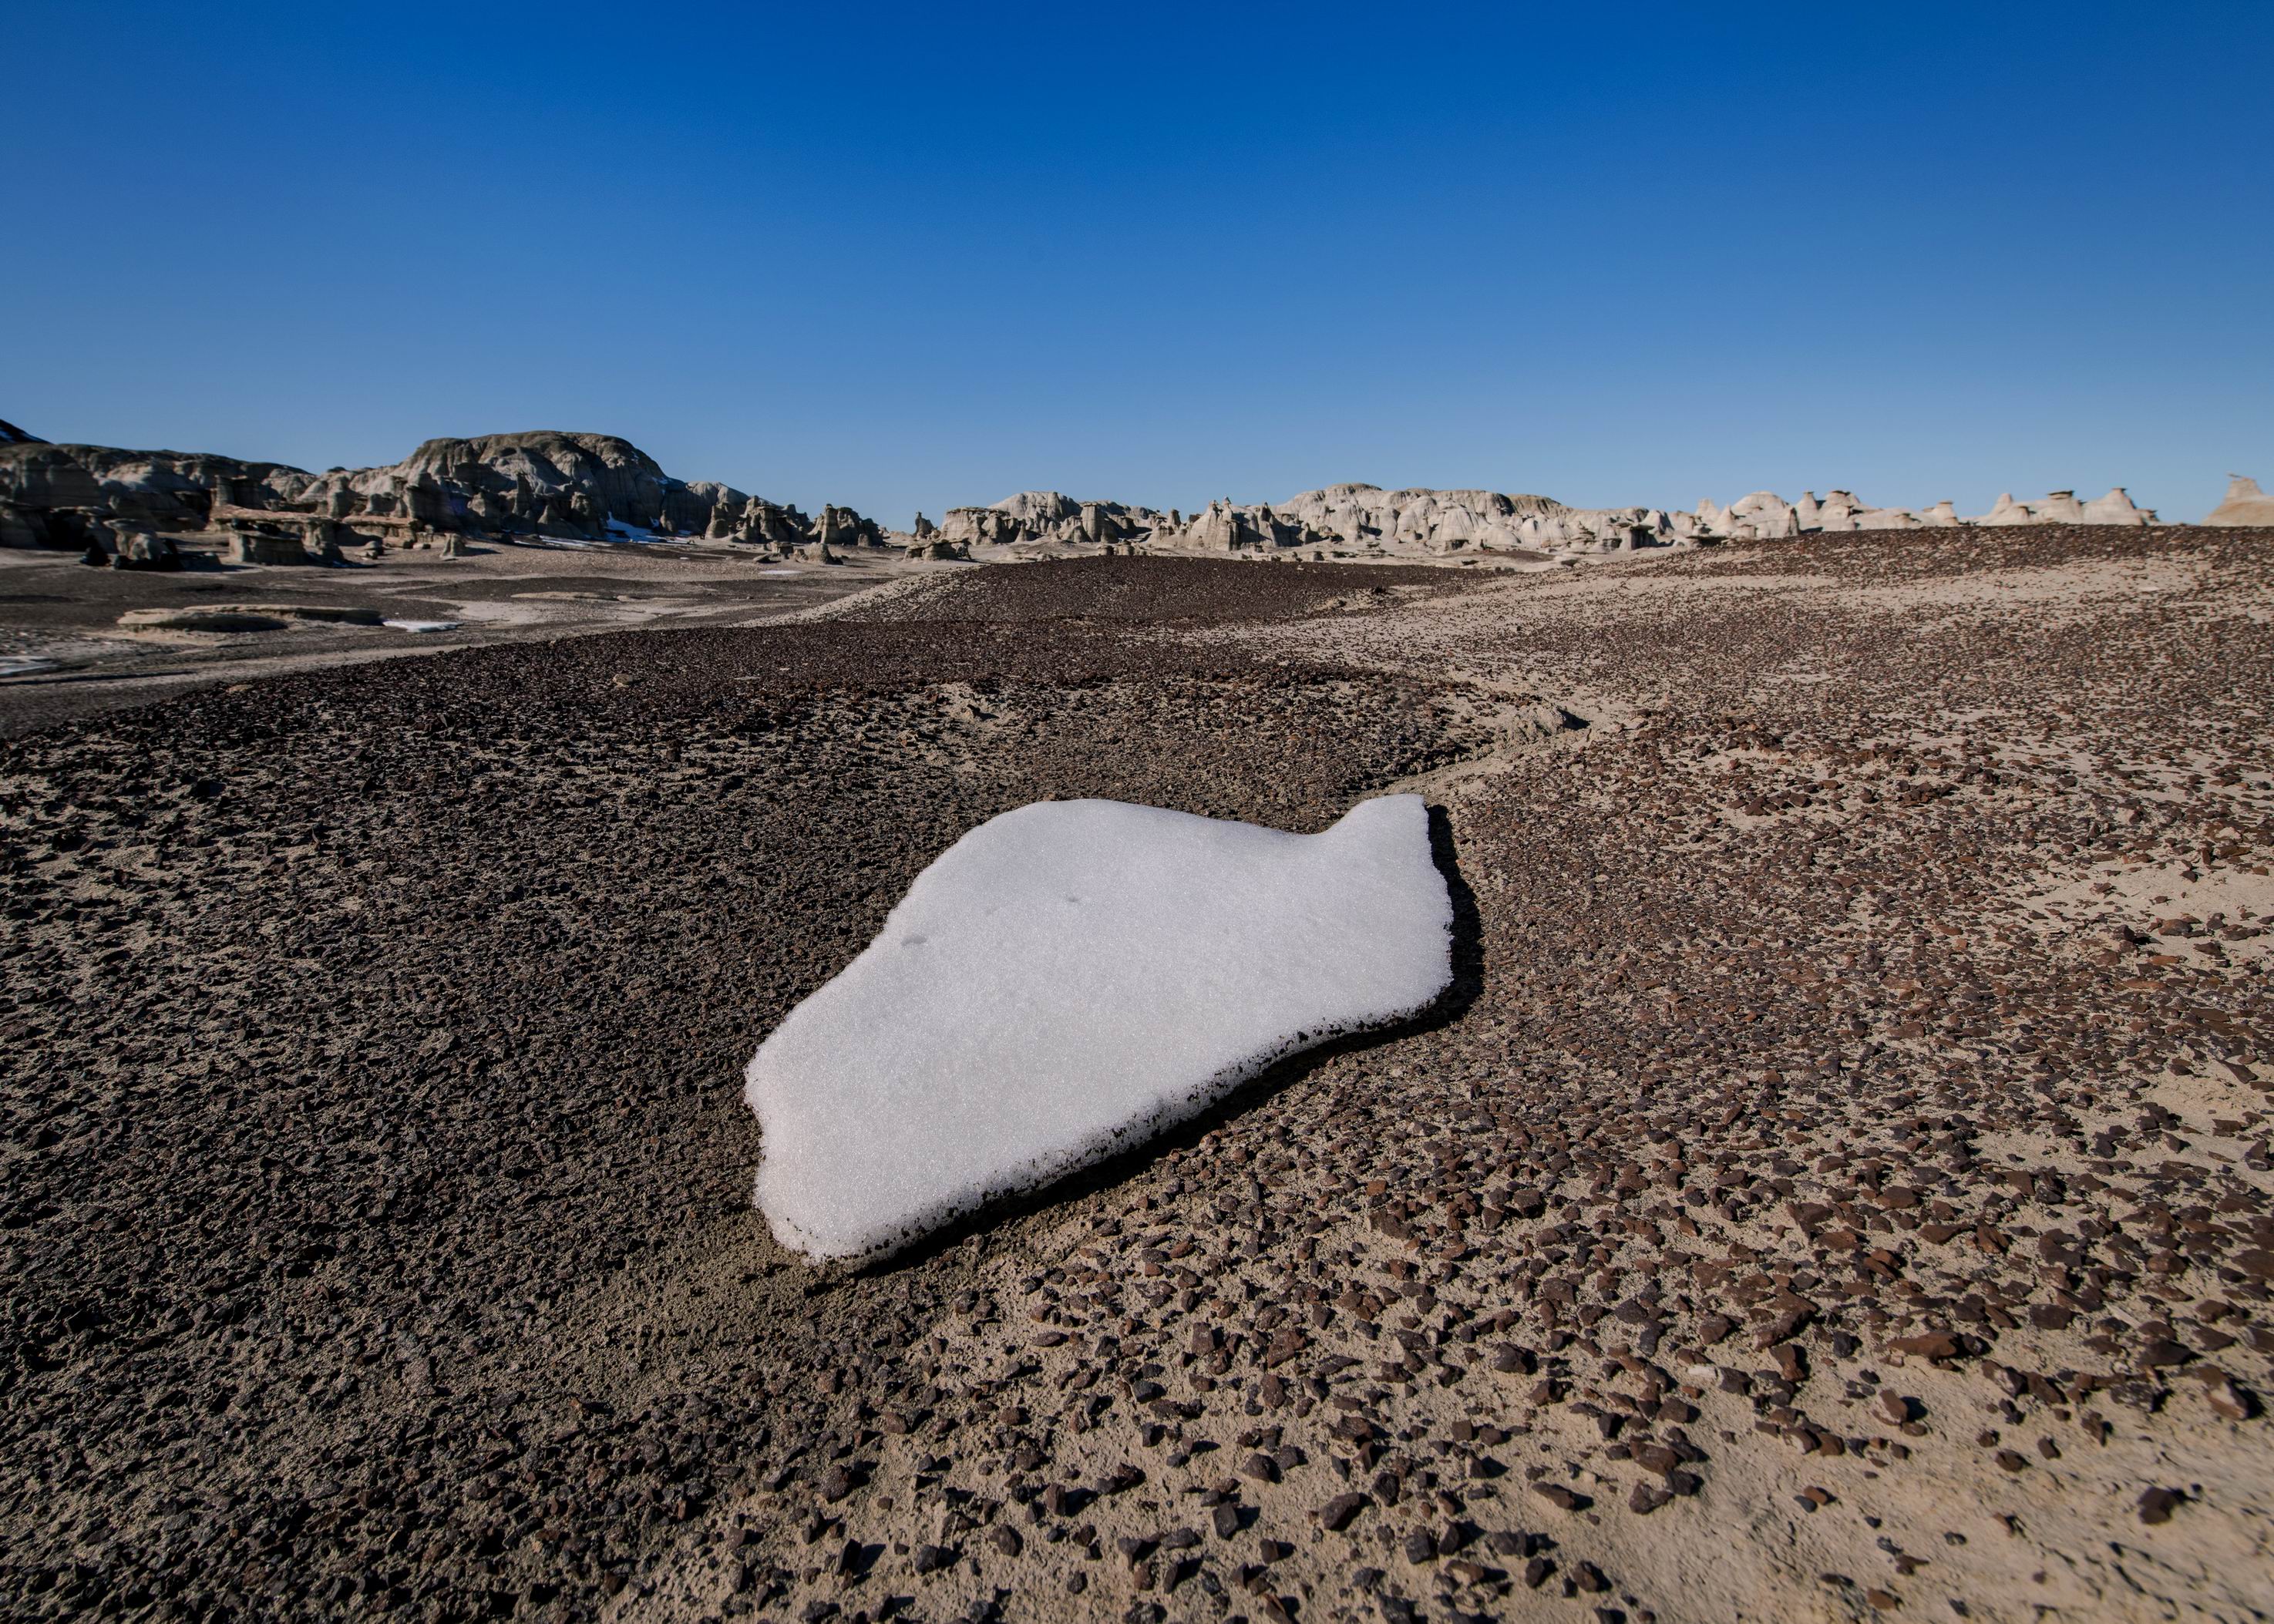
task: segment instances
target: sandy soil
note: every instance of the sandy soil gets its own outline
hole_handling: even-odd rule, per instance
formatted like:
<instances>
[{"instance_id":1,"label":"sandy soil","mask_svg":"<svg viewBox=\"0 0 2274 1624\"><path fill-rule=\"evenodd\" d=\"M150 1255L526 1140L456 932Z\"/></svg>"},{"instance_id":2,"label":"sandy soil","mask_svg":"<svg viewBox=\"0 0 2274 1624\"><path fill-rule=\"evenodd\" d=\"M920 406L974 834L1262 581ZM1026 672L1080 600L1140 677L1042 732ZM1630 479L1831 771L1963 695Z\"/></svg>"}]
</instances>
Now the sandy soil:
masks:
<instances>
[{"instance_id":1,"label":"sandy soil","mask_svg":"<svg viewBox=\"0 0 2274 1624\"><path fill-rule=\"evenodd\" d=\"M210 688L0 743L0 868L10 924L0 1304L14 1358L0 1395L0 1598L11 1617L216 1613L418 1617L1166 1620L2261 1619L2274 1612L2270 1002L2269 533L2169 530L1824 538L1549 576L1115 560L979 572L845 601L805 623L529 640ZM747 1199L758 1148L737 1074L759 1034L861 948L913 874L973 823L1042 795L1106 794L1307 830L1389 788L1430 794L1464 917L1458 996L1413 1029L1291 1064L1175 1139L865 1272L815 1271L773 1246Z\"/></svg>"},{"instance_id":2,"label":"sandy soil","mask_svg":"<svg viewBox=\"0 0 2274 1624\"><path fill-rule=\"evenodd\" d=\"M170 573L87 569L69 553L0 551L0 735L205 687L297 670L356 665L495 642L554 638L640 626L746 624L812 607L886 582L950 575L972 567L908 562L893 554L852 549L837 567L758 561L751 552L670 544L471 543L463 558L403 549L332 567L247 567L223 563L208 536L178 536L187 568ZM133 620L192 618L241 611L272 623L260 630L227 633ZM333 617L357 610L373 623L348 623Z\"/></svg>"}]
</instances>

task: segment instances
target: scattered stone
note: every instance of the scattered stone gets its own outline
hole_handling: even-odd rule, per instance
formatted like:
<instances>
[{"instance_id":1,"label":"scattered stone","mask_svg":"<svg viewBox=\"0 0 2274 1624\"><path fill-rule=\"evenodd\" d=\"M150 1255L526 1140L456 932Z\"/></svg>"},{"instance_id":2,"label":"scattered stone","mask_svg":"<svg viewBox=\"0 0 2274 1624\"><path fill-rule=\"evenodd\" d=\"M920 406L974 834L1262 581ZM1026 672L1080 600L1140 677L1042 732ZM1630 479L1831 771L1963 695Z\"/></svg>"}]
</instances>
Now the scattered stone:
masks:
<instances>
[{"instance_id":1,"label":"scattered stone","mask_svg":"<svg viewBox=\"0 0 2274 1624\"><path fill-rule=\"evenodd\" d=\"M2153 1486L2142 1492L2136 1501L2138 1520L2142 1524L2157 1525L2169 1522L2173 1510L2186 1502L2186 1496L2181 1491L2162 1486Z\"/></svg>"},{"instance_id":2,"label":"scattered stone","mask_svg":"<svg viewBox=\"0 0 2274 1624\"><path fill-rule=\"evenodd\" d=\"M1336 1496L1319 1507L1315 1515L1328 1531L1342 1532L1369 1503L1367 1497L1361 1492L1351 1492Z\"/></svg>"}]
</instances>

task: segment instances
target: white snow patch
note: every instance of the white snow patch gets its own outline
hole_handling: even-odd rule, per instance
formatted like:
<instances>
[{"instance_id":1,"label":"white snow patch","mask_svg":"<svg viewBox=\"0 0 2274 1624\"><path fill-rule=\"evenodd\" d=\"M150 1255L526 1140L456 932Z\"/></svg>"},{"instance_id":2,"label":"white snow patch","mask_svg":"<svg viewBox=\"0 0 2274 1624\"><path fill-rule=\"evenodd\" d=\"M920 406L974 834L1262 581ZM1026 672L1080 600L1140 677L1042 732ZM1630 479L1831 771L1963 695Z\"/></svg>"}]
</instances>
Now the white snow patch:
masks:
<instances>
[{"instance_id":1,"label":"white snow patch","mask_svg":"<svg viewBox=\"0 0 2274 1624\"><path fill-rule=\"evenodd\" d=\"M456 621L399 619L388 619L381 622L386 627L418 634L443 632L458 628L461 623Z\"/></svg>"},{"instance_id":2,"label":"white snow patch","mask_svg":"<svg viewBox=\"0 0 2274 1624\"><path fill-rule=\"evenodd\" d=\"M792 1011L749 1062L745 1094L764 1135L756 1199L782 1244L819 1259L885 1253L998 1196L1039 1184L1135 1144L1202 1109L1283 1056L1349 1032L1400 1020L1429 1006L1451 981L1451 899L1430 853L1427 805L1418 795L1362 801L1329 831L1311 837L1097 799L1033 804L998 816L967 834L920 875L873 942L844 972Z\"/></svg>"}]
</instances>

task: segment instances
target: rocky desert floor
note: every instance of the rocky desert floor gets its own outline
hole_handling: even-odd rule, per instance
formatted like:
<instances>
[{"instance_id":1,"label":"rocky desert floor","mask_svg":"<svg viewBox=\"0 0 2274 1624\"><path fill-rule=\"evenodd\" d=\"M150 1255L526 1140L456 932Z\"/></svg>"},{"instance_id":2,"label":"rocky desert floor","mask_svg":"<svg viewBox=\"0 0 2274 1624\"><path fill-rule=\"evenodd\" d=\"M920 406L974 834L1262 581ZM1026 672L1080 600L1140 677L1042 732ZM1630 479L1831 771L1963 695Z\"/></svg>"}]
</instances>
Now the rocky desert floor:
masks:
<instances>
[{"instance_id":1,"label":"rocky desert floor","mask_svg":"<svg viewBox=\"0 0 2274 1624\"><path fill-rule=\"evenodd\" d=\"M403 548L328 567L274 568L228 564L209 535L175 536L186 566L177 573L88 569L69 553L0 551L0 734L12 733L209 686L301 670L375 662L504 641L544 640L635 627L742 624L797 612L895 578L952 571L956 566L915 563L870 550L850 550L838 566L762 561L750 551L668 543L469 542L463 558Z\"/></svg>"},{"instance_id":2,"label":"rocky desert floor","mask_svg":"<svg viewBox=\"0 0 2274 1624\"><path fill-rule=\"evenodd\" d=\"M8 920L0 1090L0 1611L8 1616L1157 1620L2261 1620L2274 1613L2274 531L2028 530L1817 538L1551 575L1108 559L899 579L789 623L509 638L416 658L282 670L92 714L31 718L0 747L0 883ZM760 1147L739 1073L761 1034L865 945L909 879L978 821L1043 796L1105 795L1308 831L1392 788L1430 796L1462 919L1457 995L1417 1026L1295 1062L1171 1139L865 1270L817 1270L774 1246L749 1199Z\"/></svg>"}]
</instances>

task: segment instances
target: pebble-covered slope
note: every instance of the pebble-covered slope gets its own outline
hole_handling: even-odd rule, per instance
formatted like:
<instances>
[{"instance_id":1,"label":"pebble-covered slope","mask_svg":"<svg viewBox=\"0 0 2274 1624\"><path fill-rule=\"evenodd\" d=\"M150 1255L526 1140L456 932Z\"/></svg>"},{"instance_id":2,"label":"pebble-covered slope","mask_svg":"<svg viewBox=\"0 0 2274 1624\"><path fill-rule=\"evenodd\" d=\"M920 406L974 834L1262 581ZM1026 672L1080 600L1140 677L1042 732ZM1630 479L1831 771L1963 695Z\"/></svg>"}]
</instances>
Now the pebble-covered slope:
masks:
<instances>
[{"instance_id":1,"label":"pebble-covered slope","mask_svg":"<svg viewBox=\"0 0 2274 1624\"><path fill-rule=\"evenodd\" d=\"M1839 538L1480 585L1430 600L1317 598L1286 567L1221 566L1290 586L1238 625L956 620L628 636L510 648L212 695L0 746L11 951L0 1310L15 1360L0 1400L0 1592L14 1614L198 1607L420 1617L1457 1618L2222 1617L2268 1612L2270 1312L2267 700L2274 673L2262 532ZM772 1247L745 1199L757 1147L734 1091L747 1039L852 957L922 862L990 813L1050 793L1106 795L1310 829L1361 793L1420 787L1448 813L1466 1003L1435 1026L1300 1064L1164 1146L865 1275L817 1275ZM1089 604L1118 560L983 575Z\"/></svg>"}]
</instances>

